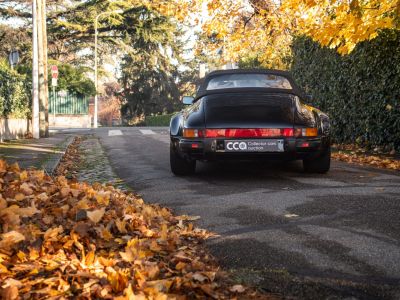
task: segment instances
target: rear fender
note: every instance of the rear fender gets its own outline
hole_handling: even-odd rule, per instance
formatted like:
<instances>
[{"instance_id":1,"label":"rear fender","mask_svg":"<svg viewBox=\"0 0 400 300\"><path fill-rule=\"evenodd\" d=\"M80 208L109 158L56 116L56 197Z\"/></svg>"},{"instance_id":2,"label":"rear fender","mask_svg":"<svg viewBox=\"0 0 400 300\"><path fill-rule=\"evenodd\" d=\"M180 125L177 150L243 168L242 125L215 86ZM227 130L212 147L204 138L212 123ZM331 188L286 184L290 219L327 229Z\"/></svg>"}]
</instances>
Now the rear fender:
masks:
<instances>
[{"instance_id":1,"label":"rear fender","mask_svg":"<svg viewBox=\"0 0 400 300\"><path fill-rule=\"evenodd\" d=\"M202 99L199 99L192 105L187 109L183 111L182 116L183 114L183 123L182 121L183 128L204 128L205 126L204 107Z\"/></svg>"},{"instance_id":2,"label":"rear fender","mask_svg":"<svg viewBox=\"0 0 400 300\"><path fill-rule=\"evenodd\" d=\"M182 113L179 113L173 117L170 122L170 135L173 136L177 136L181 135L181 129L183 121L183 118Z\"/></svg>"},{"instance_id":3,"label":"rear fender","mask_svg":"<svg viewBox=\"0 0 400 300\"><path fill-rule=\"evenodd\" d=\"M183 133L183 128L205 128L204 121L204 112L202 102L203 101L199 100L197 102L182 111L172 118L170 124L170 133L171 137L181 137Z\"/></svg>"}]
</instances>

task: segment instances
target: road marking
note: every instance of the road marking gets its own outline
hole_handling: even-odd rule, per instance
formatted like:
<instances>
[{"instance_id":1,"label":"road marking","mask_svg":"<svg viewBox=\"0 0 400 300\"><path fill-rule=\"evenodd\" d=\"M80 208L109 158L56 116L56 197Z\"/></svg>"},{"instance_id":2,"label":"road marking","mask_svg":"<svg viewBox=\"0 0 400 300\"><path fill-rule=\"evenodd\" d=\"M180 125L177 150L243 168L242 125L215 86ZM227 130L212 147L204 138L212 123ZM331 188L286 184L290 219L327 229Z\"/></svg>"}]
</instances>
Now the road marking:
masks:
<instances>
[{"instance_id":1,"label":"road marking","mask_svg":"<svg viewBox=\"0 0 400 300\"><path fill-rule=\"evenodd\" d=\"M120 130L109 130L108 132L108 136L119 136L123 135L122 131Z\"/></svg>"},{"instance_id":2,"label":"road marking","mask_svg":"<svg viewBox=\"0 0 400 300\"><path fill-rule=\"evenodd\" d=\"M140 129L140 132L144 135L153 135L156 133L154 131L145 129L144 130Z\"/></svg>"}]
</instances>

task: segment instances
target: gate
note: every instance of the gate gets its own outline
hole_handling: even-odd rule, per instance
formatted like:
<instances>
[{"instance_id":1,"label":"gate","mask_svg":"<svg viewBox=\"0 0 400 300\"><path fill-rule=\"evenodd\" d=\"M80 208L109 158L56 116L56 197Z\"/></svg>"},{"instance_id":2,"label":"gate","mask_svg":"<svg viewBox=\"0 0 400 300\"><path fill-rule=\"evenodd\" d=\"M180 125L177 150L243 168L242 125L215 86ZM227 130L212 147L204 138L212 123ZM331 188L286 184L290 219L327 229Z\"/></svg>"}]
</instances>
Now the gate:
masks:
<instances>
[{"instance_id":1,"label":"gate","mask_svg":"<svg viewBox=\"0 0 400 300\"><path fill-rule=\"evenodd\" d=\"M49 114L58 115L62 114L69 115L87 115L89 110L89 98L85 96L80 96L63 92L56 92L55 94L51 91L49 91Z\"/></svg>"}]
</instances>

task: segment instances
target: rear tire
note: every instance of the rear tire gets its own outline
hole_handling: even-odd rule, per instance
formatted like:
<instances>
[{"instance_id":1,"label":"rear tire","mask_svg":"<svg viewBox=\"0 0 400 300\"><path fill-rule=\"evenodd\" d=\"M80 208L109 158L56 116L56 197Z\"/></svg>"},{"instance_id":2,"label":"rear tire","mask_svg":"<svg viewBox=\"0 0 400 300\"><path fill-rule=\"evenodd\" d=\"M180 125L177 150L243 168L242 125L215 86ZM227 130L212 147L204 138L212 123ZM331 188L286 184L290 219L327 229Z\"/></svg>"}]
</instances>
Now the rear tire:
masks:
<instances>
[{"instance_id":1,"label":"rear tire","mask_svg":"<svg viewBox=\"0 0 400 300\"><path fill-rule=\"evenodd\" d=\"M311 173L326 173L328 172L330 168L331 154L331 148L329 145L328 148L319 156L315 158L311 159L304 159L303 161L303 165L304 171Z\"/></svg>"},{"instance_id":2,"label":"rear tire","mask_svg":"<svg viewBox=\"0 0 400 300\"><path fill-rule=\"evenodd\" d=\"M170 167L173 174L179 176L184 176L191 175L195 173L196 164L196 160L190 160L180 156L178 152L174 149L172 144L171 143L170 150Z\"/></svg>"}]
</instances>

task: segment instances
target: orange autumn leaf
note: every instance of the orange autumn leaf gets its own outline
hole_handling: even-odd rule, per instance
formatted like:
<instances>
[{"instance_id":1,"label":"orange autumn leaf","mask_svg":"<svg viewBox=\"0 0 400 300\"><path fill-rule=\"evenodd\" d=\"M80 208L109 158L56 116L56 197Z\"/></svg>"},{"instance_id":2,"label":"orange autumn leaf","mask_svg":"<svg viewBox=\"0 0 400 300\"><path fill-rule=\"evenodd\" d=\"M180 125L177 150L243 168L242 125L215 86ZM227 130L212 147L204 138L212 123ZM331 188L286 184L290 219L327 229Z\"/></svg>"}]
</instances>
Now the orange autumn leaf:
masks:
<instances>
[{"instance_id":1,"label":"orange autumn leaf","mask_svg":"<svg viewBox=\"0 0 400 300\"><path fill-rule=\"evenodd\" d=\"M25 197L26 196L22 193L19 193L15 195L14 200L18 201L22 201Z\"/></svg>"},{"instance_id":2,"label":"orange autumn leaf","mask_svg":"<svg viewBox=\"0 0 400 300\"><path fill-rule=\"evenodd\" d=\"M54 228L50 228L45 232L44 237L45 240L56 241L57 241L57 236L63 232L63 228L60 224L60 226Z\"/></svg>"},{"instance_id":3,"label":"orange autumn leaf","mask_svg":"<svg viewBox=\"0 0 400 300\"><path fill-rule=\"evenodd\" d=\"M25 240L25 236L19 232L14 230L9 232L8 232L1 235L0 245L0 249L3 248L8 249L18 243L24 240Z\"/></svg>"},{"instance_id":4,"label":"orange autumn leaf","mask_svg":"<svg viewBox=\"0 0 400 300\"><path fill-rule=\"evenodd\" d=\"M127 233L126 226L126 221L124 220L117 219L115 222L116 225L120 233Z\"/></svg>"},{"instance_id":5,"label":"orange autumn leaf","mask_svg":"<svg viewBox=\"0 0 400 300\"><path fill-rule=\"evenodd\" d=\"M105 208L101 208L91 211L87 211L87 216L92 222L96 224L97 223L101 220L105 213Z\"/></svg>"}]
</instances>

